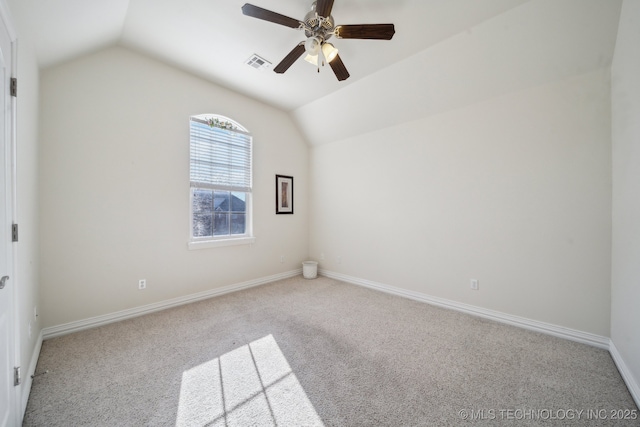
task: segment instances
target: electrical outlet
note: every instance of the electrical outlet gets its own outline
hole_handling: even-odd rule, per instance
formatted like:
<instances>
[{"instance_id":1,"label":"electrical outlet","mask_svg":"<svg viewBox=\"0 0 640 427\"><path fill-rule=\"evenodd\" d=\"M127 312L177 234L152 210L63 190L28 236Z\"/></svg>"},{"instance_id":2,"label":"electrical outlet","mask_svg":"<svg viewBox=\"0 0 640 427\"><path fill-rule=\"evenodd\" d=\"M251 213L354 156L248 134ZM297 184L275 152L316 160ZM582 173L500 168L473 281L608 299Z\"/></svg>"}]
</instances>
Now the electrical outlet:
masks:
<instances>
[{"instance_id":1,"label":"electrical outlet","mask_svg":"<svg viewBox=\"0 0 640 427\"><path fill-rule=\"evenodd\" d=\"M280 263L284 263L285 261L285 256L283 255L281 255L280 259Z\"/></svg>"},{"instance_id":2,"label":"electrical outlet","mask_svg":"<svg viewBox=\"0 0 640 427\"><path fill-rule=\"evenodd\" d=\"M34 320L37 320L38 314L38 310L37 306L34 306Z\"/></svg>"},{"instance_id":3,"label":"electrical outlet","mask_svg":"<svg viewBox=\"0 0 640 427\"><path fill-rule=\"evenodd\" d=\"M325 257L324 253L321 253L320 256L320 260L324 260L325 258Z\"/></svg>"},{"instance_id":4,"label":"electrical outlet","mask_svg":"<svg viewBox=\"0 0 640 427\"><path fill-rule=\"evenodd\" d=\"M479 281L476 279L471 279L470 284L471 289L474 290L479 290Z\"/></svg>"},{"instance_id":5,"label":"electrical outlet","mask_svg":"<svg viewBox=\"0 0 640 427\"><path fill-rule=\"evenodd\" d=\"M146 283L146 279L140 279L139 282L138 286L139 290L147 289L146 288L147 284Z\"/></svg>"}]
</instances>

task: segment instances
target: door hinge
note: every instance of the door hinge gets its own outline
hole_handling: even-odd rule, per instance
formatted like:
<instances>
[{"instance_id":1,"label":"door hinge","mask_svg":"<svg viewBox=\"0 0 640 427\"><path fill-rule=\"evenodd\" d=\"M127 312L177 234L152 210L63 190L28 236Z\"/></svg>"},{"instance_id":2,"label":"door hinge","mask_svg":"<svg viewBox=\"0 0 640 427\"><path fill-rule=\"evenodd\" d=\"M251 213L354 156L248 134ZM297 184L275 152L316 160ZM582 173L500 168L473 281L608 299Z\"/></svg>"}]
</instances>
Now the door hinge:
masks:
<instances>
[{"instance_id":1,"label":"door hinge","mask_svg":"<svg viewBox=\"0 0 640 427\"><path fill-rule=\"evenodd\" d=\"M12 224L12 242L18 242L18 224Z\"/></svg>"},{"instance_id":2,"label":"door hinge","mask_svg":"<svg viewBox=\"0 0 640 427\"><path fill-rule=\"evenodd\" d=\"M19 366L14 368L14 386L17 386L21 384L21 370Z\"/></svg>"},{"instance_id":3,"label":"door hinge","mask_svg":"<svg viewBox=\"0 0 640 427\"><path fill-rule=\"evenodd\" d=\"M17 97L17 78L13 77L10 80L10 95L13 97Z\"/></svg>"}]
</instances>

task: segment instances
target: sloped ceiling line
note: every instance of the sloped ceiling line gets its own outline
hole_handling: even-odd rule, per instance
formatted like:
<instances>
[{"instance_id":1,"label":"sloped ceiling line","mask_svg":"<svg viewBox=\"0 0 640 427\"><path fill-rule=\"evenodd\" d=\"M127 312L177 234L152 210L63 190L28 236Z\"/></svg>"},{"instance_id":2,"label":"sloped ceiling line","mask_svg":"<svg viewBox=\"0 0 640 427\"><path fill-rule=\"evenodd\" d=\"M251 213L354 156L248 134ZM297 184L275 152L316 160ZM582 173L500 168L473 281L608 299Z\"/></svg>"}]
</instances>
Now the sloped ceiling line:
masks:
<instances>
[{"instance_id":1,"label":"sloped ceiling line","mask_svg":"<svg viewBox=\"0 0 640 427\"><path fill-rule=\"evenodd\" d=\"M246 58L257 54L276 64L304 37L300 31L244 16L240 7L247 2L300 20L309 9L307 2L298 0L229 0L222 2L207 0L75 0L8 0L12 12L20 14L31 33L41 67L50 67L101 48L119 44L291 113L310 143L315 144L339 140L354 135L465 105L492 96L607 66L611 63L622 0L400 0L394 1L336 0L332 11L336 24L395 23L396 33L391 41L365 40L336 40L335 44L351 75L347 81L338 82L329 68L317 74L315 67L297 60L285 74L279 75L270 71L261 72L245 65ZM331 127L323 126L329 120Z\"/></svg>"}]
</instances>

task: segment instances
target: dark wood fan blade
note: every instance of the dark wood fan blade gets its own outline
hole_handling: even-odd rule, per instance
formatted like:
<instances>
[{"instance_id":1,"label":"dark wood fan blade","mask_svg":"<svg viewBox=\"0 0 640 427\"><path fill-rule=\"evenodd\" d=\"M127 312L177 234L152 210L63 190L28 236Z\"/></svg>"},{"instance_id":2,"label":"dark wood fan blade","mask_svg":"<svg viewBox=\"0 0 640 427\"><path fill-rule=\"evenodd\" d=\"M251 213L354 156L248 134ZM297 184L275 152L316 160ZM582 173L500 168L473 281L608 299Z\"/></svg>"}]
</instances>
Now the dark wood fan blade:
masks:
<instances>
[{"instance_id":1,"label":"dark wood fan blade","mask_svg":"<svg viewBox=\"0 0 640 427\"><path fill-rule=\"evenodd\" d=\"M339 81L346 80L350 75L340 57L337 55L329 64L334 72L334 73Z\"/></svg>"},{"instance_id":2,"label":"dark wood fan blade","mask_svg":"<svg viewBox=\"0 0 640 427\"><path fill-rule=\"evenodd\" d=\"M316 6L316 12L318 15L326 18L330 16L334 1L335 0L318 0Z\"/></svg>"},{"instance_id":3,"label":"dark wood fan blade","mask_svg":"<svg viewBox=\"0 0 640 427\"><path fill-rule=\"evenodd\" d=\"M289 27L294 28L298 28L301 26L301 22L297 20L275 12L252 5L247 3L242 6L242 10L243 14L255 18L264 20Z\"/></svg>"},{"instance_id":4,"label":"dark wood fan blade","mask_svg":"<svg viewBox=\"0 0 640 427\"><path fill-rule=\"evenodd\" d=\"M281 74L287 71L294 62L305 52L305 48L304 43L300 43L274 68L274 72Z\"/></svg>"},{"instance_id":5,"label":"dark wood fan blade","mask_svg":"<svg viewBox=\"0 0 640 427\"><path fill-rule=\"evenodd\" d=\"M338 38L349 39L370 39L391 40L395 32L394 24L365 24L361 25L340 25L335 28L335 33Z\"/></svg>"}]
</instances>

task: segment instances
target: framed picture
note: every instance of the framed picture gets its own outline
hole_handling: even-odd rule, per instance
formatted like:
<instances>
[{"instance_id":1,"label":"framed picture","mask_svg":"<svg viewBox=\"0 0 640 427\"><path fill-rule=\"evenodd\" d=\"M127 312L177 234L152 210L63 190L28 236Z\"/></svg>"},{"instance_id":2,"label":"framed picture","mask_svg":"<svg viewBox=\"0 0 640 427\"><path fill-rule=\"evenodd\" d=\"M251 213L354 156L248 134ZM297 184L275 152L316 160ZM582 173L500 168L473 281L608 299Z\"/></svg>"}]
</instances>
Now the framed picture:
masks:
<instances>
[{"instance_id":1,"label":"framed picture","mask_svg":"<svg viewBox=\"0 0 640 427\"><path fill-rule=\"evenodd\" d=\"M293 214L294 212L293 205L294 201L293 180L292 176L276 175L276 214Z\"/></svg>"}]
</instances>

